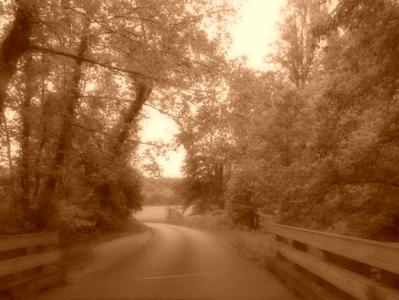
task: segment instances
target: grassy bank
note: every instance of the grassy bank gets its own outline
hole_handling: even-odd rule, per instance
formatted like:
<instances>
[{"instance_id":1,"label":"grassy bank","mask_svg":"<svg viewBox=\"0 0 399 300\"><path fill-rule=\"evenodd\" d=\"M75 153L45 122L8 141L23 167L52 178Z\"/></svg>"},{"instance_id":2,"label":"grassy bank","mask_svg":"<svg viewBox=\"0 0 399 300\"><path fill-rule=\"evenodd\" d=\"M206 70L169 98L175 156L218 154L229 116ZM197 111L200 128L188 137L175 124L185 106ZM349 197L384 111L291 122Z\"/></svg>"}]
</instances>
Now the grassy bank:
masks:
<instances>
[{"instance_id":1,"label":"grassy bank","mask_svg":"<svg viewBox=\"0 0 399 300\"><path fill-rule=\"evenodd\" d=\"M126 228L116 231L95 235L86 236L82 235L79 240L75 240L71 245L63 245L63 254L62 267L67 272L67 281L75 281L84 276L103 269L111 265L127 258L133 255L143 247L151 237L152 233L149 228L133 220Z\"/></svg>"},{"instance_id":2,"label":"grassy bank","mask_svg":"<svg viewBox=\"0 0 399 300\"><path fill-rule=\"evenodd\" d=\"M267 262L266 257L271 256L272 248L271 236L261 231L252 231L242 228L234 228L228 218L223 211L215 211L201 215L193 215L191 216L183 215L181 211L172 208L168 209L167 222L173 224L182 225L207 231L217 236L221 240L225 242L228 246L233 248L242 256L254 262L263 267L267 266Z\"/></svg>"}]
</instances>

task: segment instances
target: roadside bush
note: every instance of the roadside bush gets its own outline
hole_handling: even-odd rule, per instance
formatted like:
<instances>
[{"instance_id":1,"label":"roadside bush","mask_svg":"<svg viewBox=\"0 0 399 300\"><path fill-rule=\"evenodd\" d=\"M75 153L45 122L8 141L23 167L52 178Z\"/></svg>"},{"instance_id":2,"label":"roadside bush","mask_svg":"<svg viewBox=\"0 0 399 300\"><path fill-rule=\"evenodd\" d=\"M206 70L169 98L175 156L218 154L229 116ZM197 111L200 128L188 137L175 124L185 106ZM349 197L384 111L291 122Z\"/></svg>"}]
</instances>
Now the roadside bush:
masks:
<instances>
[{"instance_id":1,"label":"roadside bush","mask_svg":"<svg viewBox=\"0 0 399 300\"><path fill-rule=\"evenodd\" d=\"M251 229L257 229L259 226L259 216L257 211L260 206L256 199L254 183L256 183L256 178L244 171L239 171L232 176L227 186L227 190L225 195L226 199L226 206L227 212L231 219L234 225Z\"/></svg>"},{"instance_id":2,"label":"roadside bush","mask_svg":"<svg viewBox=\"0 0 399 300\"><path fill-rule=\"evenodd\" d=\"M31 232L32 230L30 222L25 218L20 205L17 205L17 198L19 194L15 190L15 178L7 174L2 174L0 169L0 234L16 234L24 232Z\"/></svg>"},{"instance_id":3,"label":"roadside bush","mask_svg":"<svg viewBox=\"0 0 399 300\"><path fill-rule=\"evenodd\" d=\"M246 258L254 261L264 267L267 262L267 257L272 257L274 254L273 246L273 242L271 236L263 233L259 231L237 230L228 230L223 232L220 236L224 239L243 256Z\"/></svg>"},{"instance_id":4,"label":"roadside bush","mask_svg":"<svg viewBox=\"0 0 399 300\"><path fill-rule=\"evenodd\" d=\"M196 214L184 217L184 223L188 225L205 229L210 230L221 230L232 229L233 225L230 218L227 213L222 209L215 209L203 214Z\"/></svg>"},{"instance_id":5,"label":"roadside bush","mask_svg":"<svg viewBox=\"0 0 399 300\"><path fill-rule=\"evenodd\" d=\"M170 223L177 224L179 224L183 222L183 217L184 219L183 212L180 207L175 207L169 206L165 209L167 210L166 221Z\"/></svg>"}]
</instances>

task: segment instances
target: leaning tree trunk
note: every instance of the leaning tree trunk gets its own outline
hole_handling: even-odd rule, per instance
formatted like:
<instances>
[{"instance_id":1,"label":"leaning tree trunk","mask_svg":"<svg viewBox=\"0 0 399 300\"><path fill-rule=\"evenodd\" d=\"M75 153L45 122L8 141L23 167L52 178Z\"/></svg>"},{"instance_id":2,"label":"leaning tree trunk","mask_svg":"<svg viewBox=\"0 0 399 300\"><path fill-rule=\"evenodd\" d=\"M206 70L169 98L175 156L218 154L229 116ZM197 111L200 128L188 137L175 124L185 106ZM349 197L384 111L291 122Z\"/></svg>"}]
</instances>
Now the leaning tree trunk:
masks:
<instances>
[{"instance_id":1,"label":"leaning tree trunk","mask_svg":"<svg viewBox=\"0 0 399 300\"><path fill-rule=\"evenodd\" d=\"M55 212L54 201L55 193L57 185L60 179L61 174L65 164L66 156L70 149L72 143L73 131L73 123L75 116L75 112L79 97L80 97L80 81L82 77L82 65L84 61L84 57L88 46L88 39L86 33L89 24L87 23L84 29L84 34L81 39L78 50L77 59L76 59L71 81L66 97L65 108L62 116L62 120L59 137L55 147L55 155L50 170L50 175L46 181L43 193L40 199L39 209L37 219L37 225L38 229L46 229L51 225Z\"/></svg>"},{"instance_id":2,"label":"leaning tree trunk","mask_svg":"<svg viewBox=\"0 0 399 300\"><path fill-rule=\"evenodd\" d=\"M112 162L116 160L122 156L122 148L127 139L129 131L133 126L134 122L137 118L144 104L151 94L152 88L144 84L138 84L136 87L136 92L135 99L124 113L121 118L120 122L114 127L109 141L108 142L108 159ZM110 207L113 211L118 212L119 208L117 204L113 202L112 195L112 186L110 182L105 182L99 186L97 191L100 199L100 204L104 207Z\"/></svg>"},{"instance_id":3,"label":"leaning tree trunk","mask_svg":"<svg viewBox=\"0 0 399 300\"><path fill-rule=\"evenodd\" d=\"M16 11L14 21L8 34L1 45L0 52L0 116L2 116L8 84L16 71L17 64L22 55L29 49L29 39L31 31L32 19L30 12L26 7L19 5Z\"/></svg>"},{"instance_id":4,"label":"leaning tree trunk","mask_svg":"<svg viewBox=\"0 0 399 300\"><path fill-rule=\"evenodd\" d=\"M113 134L110 141L110 154L116 156L118 155L123 145L127 138L129 131L132 127L133 122L139 114L144 104L150 96L152 89L144 84L138 84L136 88L136 94L135 99L128 108L126 112L122 115L121 122L117 124L113 131Z\"/></svg>"}]
</instances>

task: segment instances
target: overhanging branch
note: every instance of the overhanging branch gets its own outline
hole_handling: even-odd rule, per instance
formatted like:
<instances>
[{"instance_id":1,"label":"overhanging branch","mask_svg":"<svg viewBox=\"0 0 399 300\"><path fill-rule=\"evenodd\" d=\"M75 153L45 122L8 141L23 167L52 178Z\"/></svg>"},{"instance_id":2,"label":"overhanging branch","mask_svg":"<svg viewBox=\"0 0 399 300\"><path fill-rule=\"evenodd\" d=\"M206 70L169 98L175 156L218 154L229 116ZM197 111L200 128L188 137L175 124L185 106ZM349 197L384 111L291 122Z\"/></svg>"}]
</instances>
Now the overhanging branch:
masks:
<instances>
[{"instance_id":1,"label":"overhanging branch","mask_svg":"<svg viewBox=\"0 0 399 300\"><path fill-rule=\"evenodd\" d=\"M365 185L369 184L378 185L384 185L389 186L395 188L399 188L399 183L392 182L383 180L342 180L338 181L331 181L325 182L331 185Z\"/></svg>"},{"instance_id":2,"label":"overhanging branch","mask_svg":"<svg viewBox=\"0 0 399 300\"><path fill-rule=\"evenodd\" d=\"M100 66L104 68L124 73L129 74L129 75L135 77L133 78L144 80L149 79L154 80L156 79L151 76L147 75L145 75L139 72L126 69L113 66L109 64L96 61L96 60L85 57L83 57L69 53L37 45L30 45L30 50L61 56L76 60L80 60L83 62L88 63L94 65Z\"/></svg>"},{"instance_id":3,"label":"overhanging branch","mask_svg":"<svg viewBox=\"0 0 399 300\"><path fill-rule=\"evenodd\" d=\"M114 137L114 135L109 134L103 131L92 128L87 127L76 123L73 123L72 126L76 128L82 129L82 130L96 133L109 137ZM163 148L163 145L160 145L156 143L150 142L145 142L138 140L128 140L130 141L138 144L150 146L158 148Z\"/></svg>"},{"instance_id":4,"label":"overhanging branch","mask_svg":"<svg viewBox=\"0 0 399 300\"><path fill-rule=\"evenodd\" d=\"M150 107L167 116L174 120L179 126L180 124L180 122L179 117L160 108L154 105L148 103L144 103L144 106ZM86 95L81 95L81 97L86 98L104 99L108 99L123 102L133 102L134 100L127 99L123 98L108 96L104 96Z\"/></svg>"}]
</instances>

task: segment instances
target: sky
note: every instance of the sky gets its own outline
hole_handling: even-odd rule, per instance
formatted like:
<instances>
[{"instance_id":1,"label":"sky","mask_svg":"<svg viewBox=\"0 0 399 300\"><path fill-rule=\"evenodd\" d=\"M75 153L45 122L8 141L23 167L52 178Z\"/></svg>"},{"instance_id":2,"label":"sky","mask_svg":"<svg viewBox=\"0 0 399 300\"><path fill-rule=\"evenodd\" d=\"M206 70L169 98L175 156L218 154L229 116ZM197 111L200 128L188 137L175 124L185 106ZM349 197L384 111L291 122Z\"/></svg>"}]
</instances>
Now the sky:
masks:
<instances>
[{"instance_id":1,"label":"sky","mask_svg":"<svg viewBox=\"0 0 399 300\"><path fill-rule=\"evenodd\" d=\"M264 58L272 51L272 45L278 37L277 24L280 18L280 11L286 0L244 0L238 15L238 20L228 28L232 38L232 45L228 55L232 58L246 55L248 66L260 70L268 68ZM141 125L142 129L140 134L143 141L159 141L170 142L178 132L178 128L173 120L149 107L145 107L145 112L148 117L142 121ZM182 177L181 169L184 159L185 153L182 146L176 151L167 151L168 159L161 157L156 159L162 170L162 176L167 177ZM143 151L144 147L138 151Z\"/></svg>"}]
</instances>

